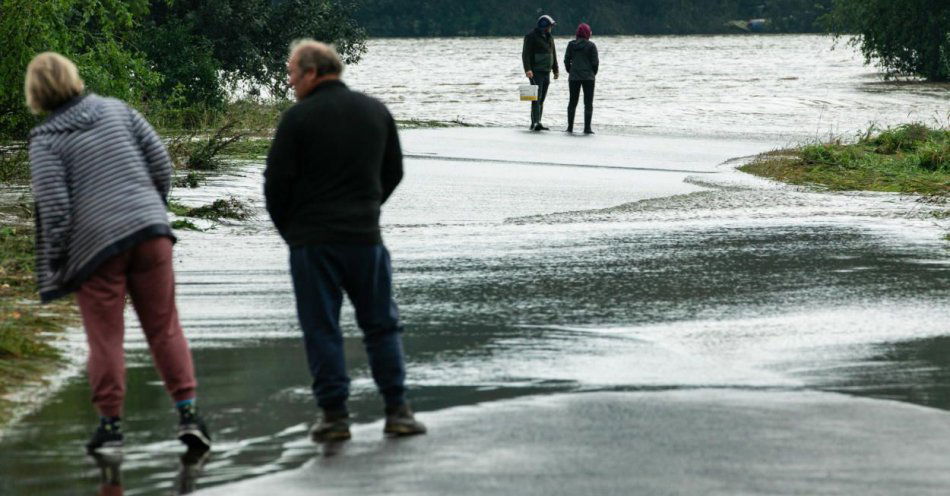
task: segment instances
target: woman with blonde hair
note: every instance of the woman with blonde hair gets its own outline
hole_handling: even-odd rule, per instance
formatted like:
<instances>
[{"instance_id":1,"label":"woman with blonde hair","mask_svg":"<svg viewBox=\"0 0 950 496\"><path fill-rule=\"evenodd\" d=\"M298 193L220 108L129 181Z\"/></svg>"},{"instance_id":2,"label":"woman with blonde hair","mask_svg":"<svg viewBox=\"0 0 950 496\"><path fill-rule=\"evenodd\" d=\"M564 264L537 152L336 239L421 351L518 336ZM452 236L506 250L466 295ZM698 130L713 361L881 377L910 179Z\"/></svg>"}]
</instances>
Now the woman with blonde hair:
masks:
<instances>
[{"instance_id":1,"label":"woman with blonde hair","mask_svg":"<svg viewBox=\"0 0 950 496\"><path fill-rule=\"evenodd\" d=\"M167 218L166 207L173 166L162 141L142 116L119 100L84 93L84 84L74 64L62 55L50 52L37 55L28 66L25 81L26 104L34 114L49 114L30 134L31 179L36 209L36 276L43 303L75 292L89 345L88 374L93 393L92 400L102 417L87 447L90 452L123 446L120 422L125 392L125 369L123 348L125 295L130 295L157 368L179 412L178 438L192 449L210 449L210 436L195 407L195 380L191 354L180 325L174 297L172 246L175 239Z\"/></svg>"}]
</instances>

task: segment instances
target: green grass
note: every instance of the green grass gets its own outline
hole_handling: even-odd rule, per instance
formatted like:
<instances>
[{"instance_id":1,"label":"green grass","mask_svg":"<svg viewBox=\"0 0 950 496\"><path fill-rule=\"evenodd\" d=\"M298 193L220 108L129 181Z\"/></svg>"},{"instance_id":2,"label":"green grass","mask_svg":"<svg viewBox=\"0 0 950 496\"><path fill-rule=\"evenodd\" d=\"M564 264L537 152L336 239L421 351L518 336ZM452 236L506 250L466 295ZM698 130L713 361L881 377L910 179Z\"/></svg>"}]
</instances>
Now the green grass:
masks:
<instances>
[{"instance_id":1,"label":"green grass","mask_svg":"<svg viewBox=\"0 0 950 496\"><path fill-rule=\"evenodd\" d=\"M27 150L25 144L19 143L12 143L6 144L0 143L0 184L21 184L29 182L30 178L30 170Z\"/></svg>"},{"instance_id":2,"label":"green grass","mask_svg":"<svg viewBox=\"0 0 950 496\"><path fill-rule=\"evenodd\" d=\"M75 311L69 298L41 307L38 302L33 272L33 245L34 241L32 228L27 222L12 222L0 228L0 399L18 385L36 380L59 363L61 358L57 350L48 344L48 333L62 330L67 325L75 321ZM14 405L8 401L0 400L0 419L8 419L10 410ZM5 214L5 219L10 219L10 211L18 213L19 209L4 207L0 213Z\"/></svg>"},{"instance_id":3,"label":"green grass","mask_svg":"<svg viewBox=\"0 0 950 496\"><path fill-rule=\"evenodd\" d=\"M196 106L185 108L170 107L157 103L139 109L160 134L169 136L220 128L232 122L235 128L259 137L269 137L276 126L282 112L292 105L292 101L260 102L252 100L240 100L225 105L224 108L207 108Z\"/></svg>"},{"instance_id":4,"label":"green grass","mask_svg":"<svg viewBox=\"0 0 950 496\"><path fill-rule=\"evenodd\" d=\"M191 221L179 219L171 222L172 229L177 230L185 230L198 231L204 231L201 229Z\"/></svg>"},{"instance_id":5,"label":"green grass","mask_svg":"<svg viewBox=\"0 0 950 496\"><path fill-rule=\"evenodd\" d=\"M271 143L271 138L266 138L252 137L240 140L230 145L223 153L226 157L243 158L251 158L266 157L270 149Z\"/></svg>"},{"instance_id":6,"label":"green grass","mask_svg":"<svg viewBox=\"0 0 950 496\"><path fill-rule=\"evenodd\" d=\"M907 193L943 197L950 195L950 129L935 129L919 124L908 124L876 133L869 132L854 143L835 142L811 144L788 150L782 150L761 155L749 164L741 167L743 171L793 184L818 186L837 191L857 190Z\"/></svg>"}]
</instances>

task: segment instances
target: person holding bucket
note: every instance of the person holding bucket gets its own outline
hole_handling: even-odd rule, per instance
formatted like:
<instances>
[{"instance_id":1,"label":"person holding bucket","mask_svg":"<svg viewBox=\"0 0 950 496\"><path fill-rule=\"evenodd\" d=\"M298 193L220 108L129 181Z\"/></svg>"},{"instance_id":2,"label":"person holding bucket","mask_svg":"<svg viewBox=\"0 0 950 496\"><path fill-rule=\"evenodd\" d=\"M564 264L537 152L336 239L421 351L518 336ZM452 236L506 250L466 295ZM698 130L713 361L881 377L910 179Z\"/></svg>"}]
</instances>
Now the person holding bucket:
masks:
<instances>
[{"instance_id":1,"label":"person holding bucket","mask_svg":"<svg viewBox=\"0 0 950 496\"><path fill-rule=\"evenodd\" d=\"M589 25L582 22L578 27L576 33L576 39L569 43L564 58L564 65L569 75L569 88L568 125L566 131L572 134L576 108L578 103L581 87L584 92L584 134L594 134L591 127L595 81L599 66L598 50L595 44L590 41L592 31Z\"/></svg>"},{"instance_id":2,"label":"person holding bucket","mask_svg":"<svg viewBox=\"0 0 950 496\"><path fill-rule=\"evenodd\" d=\"M525 36L523 45L522 58L525 73L531 84L538 86L538 100L532 101L531 118L531 131L543 131L549 129L541 124L544 103L550 82L550 75L553 69L554 79L559 79L559 70L554 42L551 31L556 23L551 16L543 15L537 20L537 27Z\"/></svg>"}]
</instances>

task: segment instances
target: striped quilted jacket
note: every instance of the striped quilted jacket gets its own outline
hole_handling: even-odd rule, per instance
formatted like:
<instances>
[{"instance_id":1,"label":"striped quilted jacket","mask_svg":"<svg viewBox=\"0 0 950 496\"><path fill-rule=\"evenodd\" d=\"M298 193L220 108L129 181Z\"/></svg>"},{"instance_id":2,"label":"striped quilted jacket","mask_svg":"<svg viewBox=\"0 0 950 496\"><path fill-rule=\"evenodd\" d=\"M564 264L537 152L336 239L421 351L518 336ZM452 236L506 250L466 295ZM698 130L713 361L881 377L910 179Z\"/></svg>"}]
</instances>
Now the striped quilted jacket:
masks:
<instances>
[{"instance_id":1,"label":"striped quilted jacket","mask_svg":"<svg viewBox=\"0 0 950 496\"><path fill-rule=\"evenodd\" d=\"M36 276L42 301L47 302L76 290L105 260L145 240L160 236L173 237L165 207L170 186L172 165L164 144L144 118L121 101L91 94L76 98L57 109L30 133L31 179L36 210Z\"/></svg>"}]
</instances>

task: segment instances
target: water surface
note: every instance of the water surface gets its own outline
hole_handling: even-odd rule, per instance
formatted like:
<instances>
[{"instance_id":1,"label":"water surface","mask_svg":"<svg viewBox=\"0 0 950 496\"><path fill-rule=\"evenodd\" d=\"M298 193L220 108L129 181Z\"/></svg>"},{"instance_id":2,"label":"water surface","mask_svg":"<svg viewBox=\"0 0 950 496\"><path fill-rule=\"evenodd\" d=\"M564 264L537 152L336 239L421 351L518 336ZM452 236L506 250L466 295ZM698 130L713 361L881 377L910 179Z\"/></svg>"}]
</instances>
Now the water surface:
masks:
<instances>
[{"instance_id":1,"label":"water surface","mask_svg":"<svg viewBox=\"0 0 950 496\"><path fill-rule=\"evenodd\" d=\"M489 127L405 131L406 179L384 209L384 235L394 257L396 296L405 320L412 400L424 418L448 407L530 395L585 391L645 391L716 388L843 392L946 409L950 365L943 350L950 332L950 264L942 225L928 205L894 195L816 193L750 180L719 164L828 130L859 129L870 119L896 123L911 114L923 117L946 109L947 89L929 85L883 85L851 50L829 51L829 38L814 36L615 38L598 40L604 58L597 117L606 130L591 139L552 133L539 136L513 127L528 113L524 104L511 100L520 70L515 39L386 40L372 42L365 62L349 71L351 85L383 98L398 118L461 120ZM249 222L183 233L175 251L180 310L198 368L201 402L215 431L216 449L199 484L209 486L297 467L316 456L304 433L314 414L287 267L287 252L262 210L260 160L243 161L199 190L176 190L172 197L195 206L229 194L250 200L259 215ZM95 420L84 375L71 378L48 404L16 426L0 444L0 491L4 494L92 494L98 469L79 453ZM179 445L171 439L174 416L130 313L126 459L122 468L127 494L168 494L179 472ZM347 361L354 381L352 408L360 425L378 420L381 411L351 312L344 309ZM550 107L566 98L562 84Z\"/></svg>"}]
</instances>

